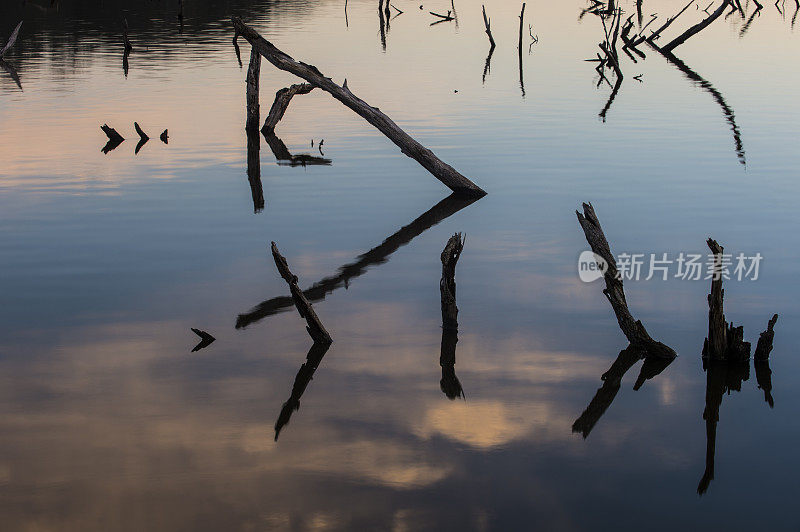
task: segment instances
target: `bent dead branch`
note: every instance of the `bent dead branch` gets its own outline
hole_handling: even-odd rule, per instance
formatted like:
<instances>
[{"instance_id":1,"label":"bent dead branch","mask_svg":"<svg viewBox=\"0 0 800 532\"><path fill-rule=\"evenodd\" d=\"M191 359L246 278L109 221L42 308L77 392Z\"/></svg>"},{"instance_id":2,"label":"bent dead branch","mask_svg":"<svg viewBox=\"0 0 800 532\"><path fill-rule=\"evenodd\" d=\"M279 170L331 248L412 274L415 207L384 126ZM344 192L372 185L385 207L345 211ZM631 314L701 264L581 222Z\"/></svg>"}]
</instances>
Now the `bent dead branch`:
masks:
<instances>
[{"instance_id":1,"label":"bent dead branch","mask_svg":"<svg viewBox=\"0 0 800 532\"><path fill-rule=\"evenodd\" d=\"M403 153L414 159L439 180L456 193L468 196L483 197L486 192L434 155L432 151L426 148L406 133L386 115L377 108L371 106L353 94L349 89L346 82L341 86L334 83L330 78L323 76L316 67L295 60L264 39L254 30L243 23L239 17L232 17L233 24L237 32L249 42L254 49L277 68L292 73L330 94L375 127L400 148Z\"/></svg>"},{"instance_id":2,"label":"bent dead branch","mask_svg":"<svg viewBox=\"0 0 800 532\"><path fill-rule=\"evenodd\" d=\"M290 272L286 259L279 252L275 242L271 242L271 251L277 268L281 276L289 285L294 303L299 313L307 321L307 330L315 343L327 344L331 344L332 340L313 308L298 285L298 278Z\"/></svg>"},{"instance_id":3,"label":"bent dead branch","mask_svg":"<svg viewBox=\"0 0 800 532\"><path fill-rule=\"evenodd\" d=\"M604 279L606 287L603 291L612 306L620 328L628 340L633 346L645 350L647 357L651 356L670 359L677 357L674 350L662 343L652 339L641 322L634 319L629 310L624 292L623 283L609 245L591 203L583 203L583 213L576 211L577 217L587 240L593 252L605 261Z\"/></svg>"},{"instance_id":4,"label":"bent dead branch","mask_svg":"<svg viewBox=\"0 0 800 532\"><path fill-rule=\"evenodd\" d=\"M724 0L722 4L708 17L699 23L690 28L661 48L666 52L670 52L707 27L717 19L723 13L727 6L733 4L728 0Z\"/></svg>"},{"instance_id":5,"label":"bent dead branch","mask_svg":"<svg viewBox=\"0 0 800 532\"><path fill-rule=\"evenodd\" d=\"M311 92L315 87L309 83L302 83L300 84L294 84L289 87L280 89L276 94L275 98L261 131L265 133L273 133L278 123L283 117L292 99L296 95L307 94Z\"/></svg>"}]
</instances>

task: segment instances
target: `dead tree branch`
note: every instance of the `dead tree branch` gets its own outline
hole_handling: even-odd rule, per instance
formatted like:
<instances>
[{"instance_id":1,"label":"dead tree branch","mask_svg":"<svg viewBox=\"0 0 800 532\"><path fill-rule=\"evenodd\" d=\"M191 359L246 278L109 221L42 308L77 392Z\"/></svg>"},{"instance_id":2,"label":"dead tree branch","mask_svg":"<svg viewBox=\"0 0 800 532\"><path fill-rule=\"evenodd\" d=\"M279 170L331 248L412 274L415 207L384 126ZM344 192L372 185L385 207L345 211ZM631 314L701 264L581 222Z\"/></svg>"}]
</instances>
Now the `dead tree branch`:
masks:
<instances>
[{"instance_id":1,"label":"dead tree branch","mask_svg":"<svg viewBox=\"0 0 800 532\"><path fill-rule=\"evenodd\" d=\"M275 242L271 242L271 250L275 263L280 275L289 285L294 303L299 313L307 322L307 330L315 343L328 344L332 343L332 339L322 324L313 308L298 285L298 278L290 272L286 259L279 252Z\"/></svg>"},{"instance_id":2,"label":"dead tree branch","mask_svg":"<svg viewBox=\"0 0 800 532\"><path fill-rule=\"evenodd\" d=\"M308 83L302 83L300 84L294 84L289 87L283 88L276 92L275 98L268 115L261 130L266 134L274 133L277 124L283 117L292 99L296 95L310 93L315 87Z\"/></svg>"},{"instance_id":3,"label":"dead tree branch","mask_svg":"<svg viewBox=\"0 0 800 532\"><path fill-rule=\"evenodd\" d=\"M328 93L369 122L399 147L403 153L417 161L440 181L456 193L468 196L481 197L487 193L434 155L432 151L423 146L406 133L394 122L377 108L371 106L353 94L349 89L346 82L340 87L330 79L322 75L316 67L295 60L275 47L237 17L231 17L236 30L251 43L253 48L277 68L294 74Z\"/></svg>"},{"instance_id":4,"label":"dead tree branch","mask_svg":"<svg viewBox=\"0 0 800 532\"><path fill-rule=\"evenodd\" d=\"M641 321L635 320L629 310L624 292L623 283L614 258L594 210L591 204L583 203L583 213L576 211L577 217L592 251L604 260L606 265L604 276L606 287L603 292L608 299L614 311L620 328L630 343L635 347L643 349L648 357L652 356L671 359L676 357L676 353L666 345L651 338Z\"/></svg>"},{"instance_id":5,"label":"dead tree branch","mask_svg":"<svg viewBox=\"0 0 800 532\"><path fill-rule=\"evenodd\" d=\"M727 5L732 5L730 0L724 0L722 4L708 17L699 23L690 28L661 48L666 52L670 52L707 27L723 14L723 13Z\"/></svg>"},{"instance_id":6,"label":"dead tree branch","mask_svg":"<svg viewBox=\"0 0 800 532\"><path fill-rule=\"evenodd\" d=\"M0 59L2 59L7 51L15 44L19 34L23 21L20 21L10 36L7 42L0 52Z\"/></svg>"}]
</instances>

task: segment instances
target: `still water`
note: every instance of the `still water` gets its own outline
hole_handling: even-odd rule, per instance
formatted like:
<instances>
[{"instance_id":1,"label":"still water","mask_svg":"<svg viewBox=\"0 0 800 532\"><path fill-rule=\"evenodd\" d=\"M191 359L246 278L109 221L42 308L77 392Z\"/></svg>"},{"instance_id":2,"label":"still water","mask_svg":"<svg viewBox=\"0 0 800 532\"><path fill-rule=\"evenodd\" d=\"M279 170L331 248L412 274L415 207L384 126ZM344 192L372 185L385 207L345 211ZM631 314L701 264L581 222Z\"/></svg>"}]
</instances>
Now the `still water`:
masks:
<instances>
[{"instance_id":1,"label":"still water","mask_svg":"<svg viewBox=\"0 0 800 532\"><path fill-rule=\"evenodd\" d=\"M400 1L382 32L375 1L302 1L186 0L181 24L174 1L5 1L0 9L0 40L26 21L0 75L0 509L3 530L601 530L797 530L798 357L797 210L800 117L794 4L765 5L760 14L722 18L675 51L694 77L643 45L647 60L623 58L624 83L602 118L611 90L594 71L603 23L579 2L527 3L520 79L517 40L520 4L503 0L486 4L497 46L484 79L488 45L478 0L455 0L457 20L430 25L451 3ZM701 497L697 488L707 471L706 380L699 355L708 329L708 280L656 279L626 282L628 302L650 333L680 354L663 372L634 389L642 362L602 378L627 344L598 283L580 282L577 256L588 247L574 213L583 201L592 201L615 253L707 253L705 238L714 237L732 254L763 255L758 280L725 281L726 314L753 344L777 312L770 386L755 371L719 405L712 478ZM248 178L244 80L251 47L241 39L243 69L232 46L231 14L239 15L275 45L348 87L489 193L473 204L446 199L450 192L359 117L320 90L295 98L276 132L291 154L325 157L331 164L293 166L277 159L263 138L259 147L263 208ZM459 318L455 371L465 397L450 401L440 388L439 254L454 231L467 234L457 271ZM319 283L314 307L334 340L309 382L306 360L311 341L268 252L275 240L304 288ZM263 61L261 79L262 118L277 90L298 80ZM644 24L657 12L660 23L683 7L682 0L643 1ZM692 6L668 31L672 37L704 17L703 6ZM104 122L128 140L105 155ZM297 407L275 441L275 424L286 401ZM197 352L192 327L208 331L218 340ZM133 49L123 69L122 18L127 18ZM152 138L136 155L135 120ZM157 139L168 128L169 144Z\"/></svg>"}]
</instances>

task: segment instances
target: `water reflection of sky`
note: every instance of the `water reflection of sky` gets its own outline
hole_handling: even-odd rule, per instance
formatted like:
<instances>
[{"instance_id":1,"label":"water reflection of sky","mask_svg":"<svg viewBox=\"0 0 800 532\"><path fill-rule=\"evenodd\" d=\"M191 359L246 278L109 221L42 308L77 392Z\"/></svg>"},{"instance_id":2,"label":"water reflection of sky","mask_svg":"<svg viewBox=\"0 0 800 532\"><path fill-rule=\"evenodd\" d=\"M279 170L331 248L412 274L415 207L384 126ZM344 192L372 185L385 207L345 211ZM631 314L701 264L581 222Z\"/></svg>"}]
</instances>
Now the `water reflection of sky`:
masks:
<instances>
[{"instance_id":1,"label":"water reflection of sky","mask_svg":"<svg viewBox=\"0 0 800 532\"><path fill-rule=\"evenodd\" d=\"M374 3L350 1L346 28L341 3L261 3L230 6L294 57L310 62L383 111L490 194L428 229L315 305L334 341L276 444L273 426L311 343L291 308L236 330L236 318L267 299L288 294L266 249L274 239L305 287L333 274L430 209L447 195L442 186L353 113L319 91L296 98L277 132L292 153L314 153L321 138L332 166L279 167L265 142L260 150L265 209L254 215L246 169L243 72L235 61L224 2L187 7L182 37L170 7L154 5L126 11L135 47L125 79L114 4L100 12L64 6L62 12L0 7L3 20L26 17L22 40L10 56L24 91L0 71L0 431L0 513L10 529L397 529L642 528L711 527L791 529L797 522L788 501L793 486L794 440L800 426L788 411L799 367L792 354L798 315L793 277L797 246L794 174L798 120L793 62L799 51L790 20L767 8L740 39L741 21L731 17L680 48L680 57L725 96L741 130L748 165L739 164L729 126L712 97L655 54L633 66L604 123L598 117L610 89L595 89L590 58L603 31L595 18L577 21L578 5L527 6L540 43L523 56L526 96L520 97L516 51L517 5L487 6L498 45L485 85L480 80L488 47L477 2L458 2L459 24L429 25L428 9L447 11L447 5L408 6L392 23L383 52ZM615 252L705 252L704 239L711 235L731 250L765 255L760 281L726 284L726 311L753 343L773 312L780 313L772 361L775 409L769 410L752 374L740 392L723 397L717 438L716 477L703 499L694 492L705 465L705 377L698 359L707 328L706 282L627 282L628 302L653 336L675 348L680 358L636 392L632 388L641 364L628 371L611 405L585 440L571 428L603 383L600 378L626 343L598 286L579 283L574 264L585 243L573 211L585 200L592 200ZM460 330L455 369L467 401L447 401L440 389L439 252L453 231L468 234L457 275ZM265 64L262 68L262 114L275 91L295 80ZM116 126L128 140L105 156L102 123ZM218 341L196 354L191 326L210 331ZM154 137L135 157L134 119ZM683 6L672 1L645 8L665 16ZM155 138L164 127L170 130L169 146Z\"/></svg>"}]
</instances>

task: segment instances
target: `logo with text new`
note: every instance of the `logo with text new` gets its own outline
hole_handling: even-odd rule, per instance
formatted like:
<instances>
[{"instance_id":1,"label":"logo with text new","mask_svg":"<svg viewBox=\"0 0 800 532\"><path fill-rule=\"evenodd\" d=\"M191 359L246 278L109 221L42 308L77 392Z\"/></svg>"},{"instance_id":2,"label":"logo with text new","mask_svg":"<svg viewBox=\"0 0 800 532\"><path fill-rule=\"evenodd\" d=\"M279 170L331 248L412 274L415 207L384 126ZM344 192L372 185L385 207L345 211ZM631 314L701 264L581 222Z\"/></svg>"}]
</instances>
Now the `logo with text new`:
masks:
<instances>
[{"instance_id":1,"label":"logo with text new","mask_svg":"<svg viewBox=\"0 0 800 532\"><path fill-rule=\"evenodd\" d=\"M588 250L581 253L578 260L578 272L580 280L586 283L589 283L597 280L603 277L608 268L607 262L600 256L591 251Z\"/></svg>"}]
</instances>

